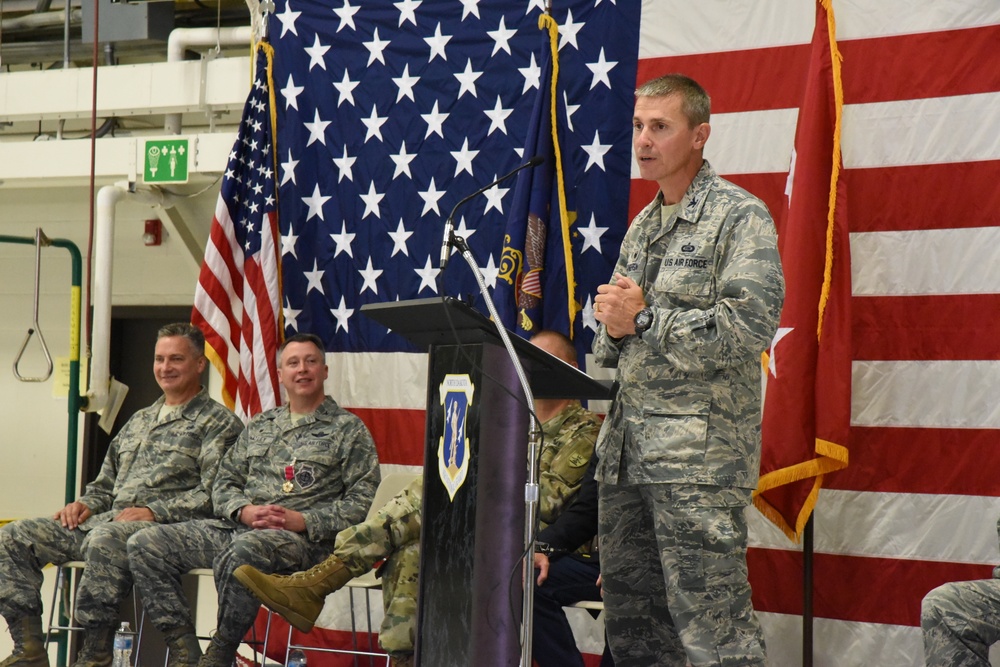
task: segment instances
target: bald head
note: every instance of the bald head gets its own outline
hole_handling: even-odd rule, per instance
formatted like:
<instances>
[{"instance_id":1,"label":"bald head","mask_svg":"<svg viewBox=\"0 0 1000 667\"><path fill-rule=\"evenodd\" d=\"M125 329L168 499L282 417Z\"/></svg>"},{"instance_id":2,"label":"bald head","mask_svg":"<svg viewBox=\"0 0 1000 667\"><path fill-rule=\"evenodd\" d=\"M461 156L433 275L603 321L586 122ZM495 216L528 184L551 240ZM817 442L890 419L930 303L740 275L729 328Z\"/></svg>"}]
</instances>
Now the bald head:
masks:
<instances>
[{"instance_id":1,"label":"bald head","mask_svg":"<svg viewBox=\"0 0 1000 667\"><path fill-rule=\"evenodd\" d=\"M544 330L531 337L530 342L539 348L575 367L577 366L577 353L572 341L566 336L553 330Z\"/></svg>"}]
</instances>

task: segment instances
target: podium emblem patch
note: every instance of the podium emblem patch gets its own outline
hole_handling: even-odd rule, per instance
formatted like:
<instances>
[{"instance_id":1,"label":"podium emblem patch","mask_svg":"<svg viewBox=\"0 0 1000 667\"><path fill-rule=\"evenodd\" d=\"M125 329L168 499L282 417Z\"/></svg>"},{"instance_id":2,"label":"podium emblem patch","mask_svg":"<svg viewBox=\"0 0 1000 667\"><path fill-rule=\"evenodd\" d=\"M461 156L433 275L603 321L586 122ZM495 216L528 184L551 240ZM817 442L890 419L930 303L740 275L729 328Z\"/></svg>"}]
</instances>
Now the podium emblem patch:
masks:
<instances>
[{"instance_id":1,"label":"podium emblem patch","mask_svg":"<svg viewBox=\"0 0 1000 667\"><path fill-rule=\"evenodd\" d=\"M447 374L440 386L440 393L444 416L444 425L443 434L439 441L438 454L438 468L439 476L453 502L456 493L466 480L469 463L469 440L466 433L466 422L469 406L473 403L474 387L469 374Z\"/></svg>"}]
</instances>

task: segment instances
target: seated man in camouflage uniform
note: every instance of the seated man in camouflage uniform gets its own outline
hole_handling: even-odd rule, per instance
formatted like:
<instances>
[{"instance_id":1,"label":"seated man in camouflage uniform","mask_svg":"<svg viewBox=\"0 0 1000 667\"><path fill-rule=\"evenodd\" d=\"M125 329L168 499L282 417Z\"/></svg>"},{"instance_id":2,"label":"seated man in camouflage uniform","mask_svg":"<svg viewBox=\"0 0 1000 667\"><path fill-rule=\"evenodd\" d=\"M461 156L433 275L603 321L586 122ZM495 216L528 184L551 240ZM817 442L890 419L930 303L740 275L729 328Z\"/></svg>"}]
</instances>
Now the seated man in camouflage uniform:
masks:
<instances>
[{"instance_id":1,"label":"seated man in camouflage uniform","mask_svg":"<svg viewBox=\"0 0 1000 667\"><path fill-rule=\"evenodd\" d=\"M238 568L234 575L269 607L283 616L300 631L309 632L322 609L326 595L340 588L351 579L365 573L381 560L388 559L382 569L385 615L378 642L398 666L411 664L414 645L422 488L422 480L417 479L388 502L373 518L339 533L332 556L310 571L289 576L267 576L249 566ZM599 417L585 410L577 400L540 400L535 400L535 412L543 424L544 443L540 456L540 495L539 518L543 527L554 521L578 491L592 454L600 424ZM531 338L536 346L575 366L576 352L571 341L557 332L543 331Z\"/></svg>"},{"instance_id":2,"label":"seated man in camouflage uniform","mask_svg":"<svg viewBox=\"0 0 1000 667\"><path fill-rule=\"evenodd\" d=\"M953 582L944 584L927 593L922 602L921 623L926 667L990 667L990 647L1000 641L1000 565L993 570L993 579Z\"/></svg>"},{"instance_id":3,"label":"seated man in camouflage uniform","mask_svg":"<svg viewBox=\"0 0 1000 667\"><path fill-rule=\"evenodd\" d=\"M198 381L206 365L203 334L197 329L184 323L165 326L157 334L153 371L164 396L132 416L111 443L100 472L81 497L58 511L53 517L16 521L0 528L0 611L9 625L15 646L13 654L1 663L4 667L48 667L41 625L42 604L39 592L43 565L83 559L86 563L78 588L76 620L86 631L75 667L105 667L112 662L112 641L121 600L133 586L126 555L126 539L147 527L211 515L210 489L221 457L242 430L242 424L234 414L210 398Z\"/></svg>"},{"instance_id":4,"label":"seated man in camouflage uniform","mask_svg":"<svg viewBox=\"0 0 1000 667\"><path fill-rule=\"evenodd\" d=\"M285 341L278 353L279 377L287 393L288 404L254 416L222 461L212 494L216 519L193 521L174 526L163 526L137 535L127 543L129 562L150 621L169 638L171 664L228 667L233 663L239 643L253 624L260 604L245 588L232 582L232 571L247 562L266 572L290 572L315 565L331 552L337 533L365 517L381 477L373 439L362 421L323 393L328 372L322 340L312 334L297 334ZM213 567L218 595L217 631L203 657L181 586L181 575L192 568Z\"/></svg>"}]
</instances>

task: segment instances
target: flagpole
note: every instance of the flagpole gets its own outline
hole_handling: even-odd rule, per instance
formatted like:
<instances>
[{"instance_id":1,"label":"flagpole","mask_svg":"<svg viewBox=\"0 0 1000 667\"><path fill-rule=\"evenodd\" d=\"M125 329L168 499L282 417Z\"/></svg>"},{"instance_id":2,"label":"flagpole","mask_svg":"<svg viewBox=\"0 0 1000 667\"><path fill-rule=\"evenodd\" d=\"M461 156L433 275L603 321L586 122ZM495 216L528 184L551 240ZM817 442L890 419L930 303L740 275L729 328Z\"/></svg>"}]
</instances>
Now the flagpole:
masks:
<instances>
[{"instance_id":1,"label":"flagpole","mask_svg":"<svg viewBox=\"0 0 1000 667\"><path fill-rule=\"evenodd\" d=\"M803 626L802 663L803 667L812 667L813 663L813 554L814 550L813 533L813 521L814 515L811 514L806 523L803 533Z\"/></svg>"},{"instance_id":2,"label":"flagpole","mask_svg":"<svg viewBox=\"0 0 1000 667\"><path fill-rule=\"evenodd\" d=\"M529 422L527 476L525 488L524 552L522 558L522 578L523 582L521 656L520 667L530 667L532 663L533 614L534 596L534 553L539 497L539 471L538 464L541 435L540 423L535 415L533 395L522 366L487 288L485 281L466 241L462 236L451 234L451 244L457 249L473 273L493 321L508 353L522 388L531 418Z\"/></svg>"}]
</instances>

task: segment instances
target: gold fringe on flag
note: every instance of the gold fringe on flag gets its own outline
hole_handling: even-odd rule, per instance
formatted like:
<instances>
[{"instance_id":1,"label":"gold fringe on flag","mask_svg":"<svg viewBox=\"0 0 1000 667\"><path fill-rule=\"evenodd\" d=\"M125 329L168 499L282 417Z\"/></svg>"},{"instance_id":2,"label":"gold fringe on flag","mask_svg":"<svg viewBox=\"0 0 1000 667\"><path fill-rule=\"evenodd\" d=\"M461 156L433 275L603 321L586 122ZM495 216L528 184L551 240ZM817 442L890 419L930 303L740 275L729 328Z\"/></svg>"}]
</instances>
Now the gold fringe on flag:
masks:
<instances>
[{"instance_id":1,"label":"gold fringe on flag","mask_svg":"<svg viewBox=\"0 0 1000 667\"><path fill-rule=\"evenodd\" d=\"M257 46L264 50L267 60L267 78L270 120L271 124L271 145L272 166L276 184L274 188L275 206L275 215L277 231L275 242L278 294L280 299L283 295L282 255L278 248L280 244L280 210L278 204L280 198L277 183L279 153L278 148L275 86L273 76L274 49L267 41L260 41ZM279 347L284 341L285 325L283 315L284 310L279 302L276 314L278 327L277 340Z\"/></svg>"},{"instance_id":2,"label":"gold fringe on flag","mask_svg":"<svg viewBox=\"0 0 1000 667\"><path fill-rule=\"evenodd\" d=\"M776 470L761 476L753 500L754 505L769 520L781 529L792 541L797 542L814 510L825 474L848 466L849 454L846 446L822 439L815 438L815 458L801 463ZM841 68L842 58L836 39L836 23L831 0L818 0L826 13L832 68L832 80L834 92L835 118L833 138L832 167L830 180L825 248L824 275L818 306L817 341L822 339L824 317L832 285L833 249L837 192L841 167L842 152L841 147L843 101L843 89ZM809 478L813 478L813 483L793 526L789 525L779 511L764 499L762 492ZM765 375L768 367L768 355L764 352L762 359Z\"/></svg>"},{"instance_id":3,"label":"gold fringe on flag","mask_svg":"<svg viewBox=\"0 0 1000 667\"><path fill-rule=\"evenodd\" d=\"M542 13L539 17L538 26L540 30L548 30L552 63L552 71L550 85L551 128L559 204L559 209L567 284L569 336L572 340L574 329L573 324L579 309L575 296L576 286L570 232L570 224L565 189L565 179L562 163L558 131L557 83L559 70L558 53L558 24L550 15Z\"/></svg>"},{"instance_id":4,"label":"gold fringe on flag","mask_svg":"<svg viewBox=\"0 0 1000 667\"><path fill-rule=\"evenodd\" d=\"M832 281L833 243L837 189L840 174L842 117L843 105L843 90L841 74L841 65L842 57L836 39L836 23L832 4L832 0L819 0L826 11L831 58L835 105L835 116L832 165L828 211L828 221L826 239L826 257L824 269L824 280L820 297L817 336L817 340L821 339L824 316Z\"/></svg>"}]
</instances>

